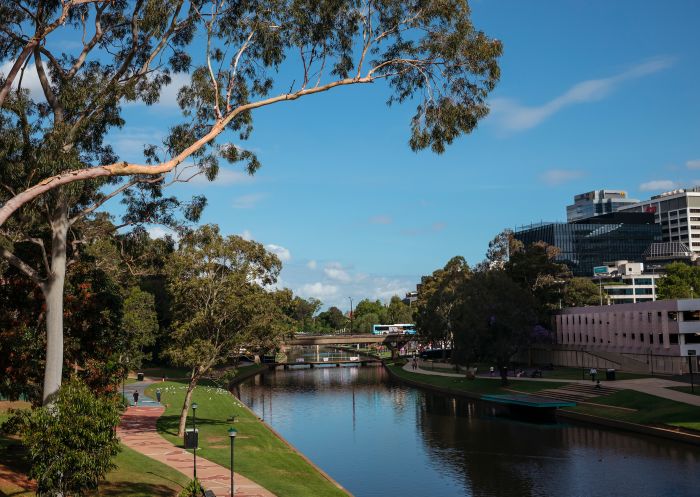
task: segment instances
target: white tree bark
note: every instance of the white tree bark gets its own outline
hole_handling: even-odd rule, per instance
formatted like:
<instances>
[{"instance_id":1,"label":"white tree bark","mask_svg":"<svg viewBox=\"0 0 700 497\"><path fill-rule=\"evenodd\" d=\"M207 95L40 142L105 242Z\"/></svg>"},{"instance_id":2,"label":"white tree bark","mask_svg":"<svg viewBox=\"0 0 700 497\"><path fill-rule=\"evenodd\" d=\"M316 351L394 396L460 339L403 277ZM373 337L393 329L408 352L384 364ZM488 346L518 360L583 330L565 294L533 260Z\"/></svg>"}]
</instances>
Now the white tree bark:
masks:
<instances>
[{"instance_id":1,"label":"white tree bark","mask_svg":"<svg viewBox=\"0 0 700 497\"><path fill-rule=\"evenodd\" d=\"M43 405L51 404L61 385L63 362L63 303L67 258L67 238L69 223L67 203L61 199L51 221L52 235L51 260L51 273L47 281L43 286L43 291L46 303L46 322L47 336L46 359L43 392Z\"/></svg>"}]
</instances>

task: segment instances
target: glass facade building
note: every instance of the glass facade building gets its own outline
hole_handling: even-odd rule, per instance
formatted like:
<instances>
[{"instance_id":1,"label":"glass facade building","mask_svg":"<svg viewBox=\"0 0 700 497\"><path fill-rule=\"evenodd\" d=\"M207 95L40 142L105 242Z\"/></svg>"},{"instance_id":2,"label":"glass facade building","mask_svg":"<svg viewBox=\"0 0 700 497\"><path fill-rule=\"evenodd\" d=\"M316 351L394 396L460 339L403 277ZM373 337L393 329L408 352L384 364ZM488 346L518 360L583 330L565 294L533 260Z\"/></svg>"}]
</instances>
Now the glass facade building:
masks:
<instances>
[{"instance_id":1,"label":"glass facade building","mask_svg":"<svg viewBox=\"0 0 700 497\"><path fill-rule=\"evenodd\" d=\"M567 264L575 276L592 277L594 266L600 266L609 261L627 260L636 261L642 259L642 255L649 245L662 239L660 225L654 223L653 215L641 214L634 217L615 214L599 216L575 223L554 222L527 226L516 229L514 237L526 245L541 241L559 248L558 261ZM628 222L634 218L638 222Z\"/></svg>"},{"instance_id":2,"label":"glass facade building","mask_svg":"<svg viewBox=\"0 0 700 497\"><path fill-rule=\"evenodd\" d=\"M636 204L639 200L627 198L627 192L621 190L596 190L576 195L574 198L574 204L567 206L567 221L572 222L579 221L583 219L610 213L615 212L624 207Z\"/></svg>"}]
</instances>

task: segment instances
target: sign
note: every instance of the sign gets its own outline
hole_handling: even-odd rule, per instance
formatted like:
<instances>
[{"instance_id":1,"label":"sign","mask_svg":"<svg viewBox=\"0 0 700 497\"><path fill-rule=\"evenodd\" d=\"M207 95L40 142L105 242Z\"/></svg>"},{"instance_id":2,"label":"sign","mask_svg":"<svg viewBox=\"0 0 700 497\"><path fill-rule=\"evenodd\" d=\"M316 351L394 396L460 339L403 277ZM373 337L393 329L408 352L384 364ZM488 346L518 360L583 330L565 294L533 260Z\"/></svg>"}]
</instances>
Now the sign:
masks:
<instances>
[{"instance_id":1,"label":"sign","mask_svg":"<svg viewBox=\"0 0 700 497\"><path fill-rule=\"evenodd\" d=\"M695 356L696 354L696 350L688 350L687 353L688 356Z\"/></svg>"},{"instance_id":2,"label":"sign","mask_svg":"<svg viewBox=\"0 0 700 497\"><path fill-rule=\"evenodd\" d=\"M608 267L606 266L597 266L593 268L593 274L595 275L604 274L608 274Z\"/></svg>"}]
</instances>

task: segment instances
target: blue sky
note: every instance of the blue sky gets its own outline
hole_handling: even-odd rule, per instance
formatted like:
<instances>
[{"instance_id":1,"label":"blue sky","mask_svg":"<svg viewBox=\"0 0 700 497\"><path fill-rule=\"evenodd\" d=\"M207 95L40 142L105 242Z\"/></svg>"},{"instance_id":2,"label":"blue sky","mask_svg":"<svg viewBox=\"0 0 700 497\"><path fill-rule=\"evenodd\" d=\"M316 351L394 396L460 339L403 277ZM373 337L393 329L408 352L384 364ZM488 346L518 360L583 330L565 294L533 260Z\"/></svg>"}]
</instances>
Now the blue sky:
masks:
<instances>
[{"instance_id":1,"label":"blue sky","mask_svg":"<svg viewBox=\"0 0 700 497\"><path fill-rule=\"evenodd\" d=\"M492 113L473 134L461 138L442 155L411 152L407 145L411 105L385 107L387 89L381 86L348 88L256 111L254 135L242 145L257 152L264 166L252 179L235 169L226 169L214 185L199 181L177 188L183 194L204 193L210 202L202 221L219 224L224 233L243 234L277 250L285 265L279 282L304 296L320 298L325 304L349 308L348 297L384 299L414 289L421 276L443 266L450 257L463 254L472 265L481 261L489 240L503 228L544 220L562 220L574 194L598 188L625 188L632 197L643 199L667 189L700 183L700 29L700 1L564 1L483 0L472 2L474 24L503 42L502 80L490 98ZM130 126L110 135L114 148L127 158L137 159L143 144L156 141L178 117L175 82L156 107L129 106L124 110ZM281 85L299 76L285 70L280 73Z\"/></svg>"}]
</instances>

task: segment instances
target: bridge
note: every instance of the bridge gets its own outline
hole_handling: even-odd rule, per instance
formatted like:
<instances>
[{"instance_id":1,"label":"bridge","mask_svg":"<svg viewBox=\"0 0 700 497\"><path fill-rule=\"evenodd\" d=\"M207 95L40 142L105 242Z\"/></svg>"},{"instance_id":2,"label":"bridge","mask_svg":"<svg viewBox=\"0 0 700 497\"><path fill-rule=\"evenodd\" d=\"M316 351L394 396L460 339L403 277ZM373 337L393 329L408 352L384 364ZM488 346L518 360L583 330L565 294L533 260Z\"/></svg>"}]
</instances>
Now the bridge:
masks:
<instances>
[{"instance_id":1,"label":"bridge","mask_svg":"<svg viewBox=\"0 0 700 497\"><path fill-rule=\"evenodd\" d=\"M379 335L369 334L364 334L322 335L304 335L298 334L291 338L285 339L281 345L335 345L358 344L381 344L388 345L398 342L406 343L416 339L416 335L396 334Z\"/></svg>"},{"instance_id":2,"label":"bridge","mask_svg":"<svg viewBox=\"0 0 700 497\"><path fill-rule=\"evenodd\" d=\"M392 353L392 359L398 355L398 350L410 341L417 340L417 336L410 334L387 334L383 335L365 334L314 335L307 335L297 334L292 338L288 338L283 341L282 347L295 346L305 346L365 344L379 344L386 345Z\"/></svg>"},{"instance_id":3,"label":"bridge","mask_svg":"<svg viewBox=\"0 0 700 497\"><path fill-rule=\"evenodd\" d=\"M281 365L286 370L293 366L307 366L312 369L317 366L332 366L341 367L341 365L347 364L364 366L372 364L373 365L380 365L381 361L380 359L367 356L358 356L348 359L339 359L325 358L322 360L309 361L303 360L299 360L292 362L277 362L270 366L273 369Z\"/></svg>"}]
</instances>

